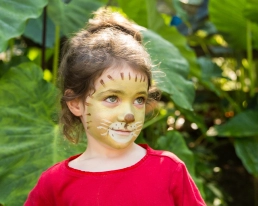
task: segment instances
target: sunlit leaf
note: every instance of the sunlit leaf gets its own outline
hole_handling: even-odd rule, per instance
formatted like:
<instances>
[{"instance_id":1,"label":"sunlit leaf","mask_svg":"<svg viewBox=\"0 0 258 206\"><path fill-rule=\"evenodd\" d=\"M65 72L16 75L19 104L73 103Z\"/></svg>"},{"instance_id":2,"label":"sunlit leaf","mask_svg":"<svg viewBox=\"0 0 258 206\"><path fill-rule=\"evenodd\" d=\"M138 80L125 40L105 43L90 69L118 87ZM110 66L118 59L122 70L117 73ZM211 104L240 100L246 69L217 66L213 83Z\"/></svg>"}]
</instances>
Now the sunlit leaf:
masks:
<instances>
[{"instance_id":1,"label":"sunlit leaf","mask_svg":"<svg viewBox=\"0 0 258 206\"><path fill-rule=\"evenodd\" d=\"M146 5L146 1L144 0L133 0L127 1L121 0L117 0L117 1L119 5L129 18L134 21L138 24L144 27L148 28L148 18Z\"/></svg>"},{"instance_id":2,"label":"sunlit leaf","mask_svg":"<svg viewBox=\"0 0 258 206\"><path fill-rule=\"evenodd\" d=\"M244 16L244 10L246 6L246 0L224 0L223 2L216 0L210 0L209 4L210 20L214 23L218 30L218 31L222 33L227 42L231 44L234 47L238 49L246 49L247 26L247 20ZM257 49L258 47L258 24L251 24L252 37L253 47ZM253 8L257 7L256 3Z\"/></svg>"},{"instance_id":3,"label":"sunlit leaf","mask_svg":"<svg viewBox=\"0 0 258 206\"><path fill-rule=\"evenodd\" d=\"M43 80L43 75L41 69L32 63L24 63L16 67L12 67L8 72L6 72L0 80L0 95L1 99L0 104L0 158L0 164L5 166L0 168L0 186L1 190L0 197L0 203L4 205L22 205L29 192L35 184L41 172L53 164L74 154L83 151L76 147L73 148L62 140L57 123L57 97L58 91L53 85Z\"/></svg>"},{"instance_id":4,"label":"sunlit leaf","mask_svg":"<svg viewBox=\"0 0 258 206\"><path fill-rule=\"evenodd\" d=\"M9 39L20 36L24 31L26 23L27 20L31 18L37 18L41 14L44 7L47 4L48 0L25 0L27 1L19 0L0 0L0 34L0 52L5 50L7 46L7 43Z\"/></svg>"}]
</instances>

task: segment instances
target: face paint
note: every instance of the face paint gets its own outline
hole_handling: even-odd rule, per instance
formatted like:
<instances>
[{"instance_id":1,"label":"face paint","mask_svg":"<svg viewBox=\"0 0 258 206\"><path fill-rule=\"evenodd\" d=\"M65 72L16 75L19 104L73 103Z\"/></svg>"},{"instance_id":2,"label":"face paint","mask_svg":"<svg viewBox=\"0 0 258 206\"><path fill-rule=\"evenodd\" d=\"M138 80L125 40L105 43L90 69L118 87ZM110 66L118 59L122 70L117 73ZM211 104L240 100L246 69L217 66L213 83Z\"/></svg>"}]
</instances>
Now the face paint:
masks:
<instances>
[{"instance_id":1,"label":"face paint","mask_svg":"<svg viewBox=\"0 0 258 206\"><path fill-rule=\"evenodd\" d=\"M96 80L95 85L96 90L94 94L86 98L84 114L83 113L82 119L88 138L94 138L100 142L112 148L124 148L131 144L138 136L143 126L145 114L145 104L147 97L147 78L143 74L135 72L130 67L126 66L120 70L111 68L105 71L100 78Z\"/></svg>"}]
</instances>

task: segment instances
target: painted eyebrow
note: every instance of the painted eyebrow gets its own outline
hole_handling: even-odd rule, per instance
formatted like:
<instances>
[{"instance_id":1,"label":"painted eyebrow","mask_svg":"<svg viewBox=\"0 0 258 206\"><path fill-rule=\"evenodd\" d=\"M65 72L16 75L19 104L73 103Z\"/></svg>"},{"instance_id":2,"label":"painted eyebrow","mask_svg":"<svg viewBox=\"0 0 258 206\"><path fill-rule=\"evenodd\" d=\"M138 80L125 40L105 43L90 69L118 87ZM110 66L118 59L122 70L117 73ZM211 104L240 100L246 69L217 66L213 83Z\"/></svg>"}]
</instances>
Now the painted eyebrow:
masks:
<instances>
[{"instance_id":1,"label":"painted eyebrow","mask_svg":"<svg viewBox=\"0 0 258 206\"><path fill-rule=\"evenodd\" d=\"M108 89L110 90L108 90L101 92L97 95L96 96L98 97L104 94L109 93L120 94L124 94L126 93L120 90Z\"/></svg>"},{"instance_id":2,"label":"painted eyebrow","mask_svg":"<svg viewBox=\"0 0 258 206\"><path fill-rule=\"evenodd\" d=\"M98 97L104 95L102 94L110 93L117 94L121 94L125 95L126 93L124 91L111 89L109 90L108 90L101 92L95 96ZM148 96L148 93L145 91L141 91L139 92L138 92L134 95L144 95Z\"/></svg>"},{"instance_id":3,"label":"painted eyebrow","mask_svg":"<svg viewBox=\"0 0 258 206\"><path fill-rule=\"evenodd\" d=\"M142 95L140 94L148 96L148 93L145 91L140 91L142 92L137 92L136 95Z\"/></svg>"}]
</instances>

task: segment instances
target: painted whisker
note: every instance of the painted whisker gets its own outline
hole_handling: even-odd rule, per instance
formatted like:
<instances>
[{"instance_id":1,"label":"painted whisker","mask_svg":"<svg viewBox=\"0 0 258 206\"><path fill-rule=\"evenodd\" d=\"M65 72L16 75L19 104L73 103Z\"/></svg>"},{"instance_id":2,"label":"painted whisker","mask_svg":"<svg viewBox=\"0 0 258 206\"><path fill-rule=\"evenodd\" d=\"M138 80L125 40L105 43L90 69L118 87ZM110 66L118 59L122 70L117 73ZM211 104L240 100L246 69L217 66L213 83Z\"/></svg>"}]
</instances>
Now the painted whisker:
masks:
<instances>
[{"instance_id":1,"label":"painted whisker","mask_svg":"<svg viewBox=\"0 0 258 206\"><path fill-rule=\"evenodd\" d=\"M112 123L112 122L104 119L103 121L108 123Z\"/></svg>"},{"instance_id":2,"label":"painted whisker","mask_svg":"<svg viewBox=\"0 0 258 206\"><path fill-rule=\"evenodd\" d=\"M97 129L105 129L106 131L107 128L102 126L98 126Z\"/></svg>"},{"instance_id":3,"label":"painted whisker","mask_svg":"<svg viewBox=\"0 0 258 206\"><path fill-rule=\"evenodd\" d=\"M108 127L109 124L105 123L102 123L100 124Z\"/></svg>"}]
</instances>

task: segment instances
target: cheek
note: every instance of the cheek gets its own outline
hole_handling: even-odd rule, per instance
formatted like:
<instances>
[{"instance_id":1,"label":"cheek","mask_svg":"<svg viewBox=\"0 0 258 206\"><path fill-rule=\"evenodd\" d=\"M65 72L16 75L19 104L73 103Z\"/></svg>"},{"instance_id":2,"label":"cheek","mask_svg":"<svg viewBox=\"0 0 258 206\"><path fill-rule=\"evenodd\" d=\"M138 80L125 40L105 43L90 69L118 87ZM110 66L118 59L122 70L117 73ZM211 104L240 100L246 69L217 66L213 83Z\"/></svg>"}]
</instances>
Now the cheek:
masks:
<instances>
[{"instance_id":1,"label":"cheek","mask_svg":"<svg viewBox=\"0 0 258 206\"><path fill-rule=\"evenodd\" d=\"M139 121L141 120L141 121L145 119L145 109L138 109L137 111L136 109L134 116L135 114L135 119Z\"/></svg>"}]
</instances>

